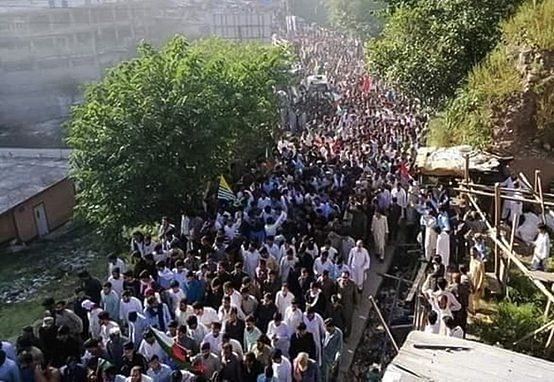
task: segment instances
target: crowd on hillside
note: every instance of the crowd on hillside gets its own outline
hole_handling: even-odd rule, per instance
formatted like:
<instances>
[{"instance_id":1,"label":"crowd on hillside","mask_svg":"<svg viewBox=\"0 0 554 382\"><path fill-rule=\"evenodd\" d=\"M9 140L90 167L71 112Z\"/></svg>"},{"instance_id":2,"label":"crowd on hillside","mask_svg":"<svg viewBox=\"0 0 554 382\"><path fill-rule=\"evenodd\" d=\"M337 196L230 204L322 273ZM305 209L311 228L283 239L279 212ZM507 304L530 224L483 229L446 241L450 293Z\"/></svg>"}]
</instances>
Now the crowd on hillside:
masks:
<instances>
[{"instance_id":1,"label":"crowd on hillside","mask_svg":"<svg viewBox=\"0 0 554 382\"><path fill-rule=\"evenodd\" d=\"M252 167L233 183L235 197L220 201L215 214L183 215L179 223L163 218L155 235L135 231L130 248L130 262L111 255L105 275L90 275L86 270L79 273L80 285L72 302L44 300L45 314L38 327L26 327L14 346L4 340L0 354L0 380L8 382L79 381L148 381L323 382L335 380L344 339L352 335L351 324L372 259L384 259L388 242L397 240L400 225L407 243L421 242L426 258L434 264L425 288L432 306L428 329L438 333L442 322L448 335L458 335L466 329L464 311L471 308L469 294L477 301L488 251L479 235L483 230L482 222L462 205L454 203L446 188L421 188L409 174L425 120L417 116L419 106L381 86L364 72L360 42L322 29L299 27L298 35L288 37L308 74L326 74L331 91L341 97L334 101L306 93L288 115L287 134L277 142L271 165ZM176 344L167 351L158 333ZM449 286L446 280L447 271L459 269ZM472 260L468 268L463 262L470 250ZM191 366L184 369L181 362L185 357Z\"/></svg>"}]
</instances>

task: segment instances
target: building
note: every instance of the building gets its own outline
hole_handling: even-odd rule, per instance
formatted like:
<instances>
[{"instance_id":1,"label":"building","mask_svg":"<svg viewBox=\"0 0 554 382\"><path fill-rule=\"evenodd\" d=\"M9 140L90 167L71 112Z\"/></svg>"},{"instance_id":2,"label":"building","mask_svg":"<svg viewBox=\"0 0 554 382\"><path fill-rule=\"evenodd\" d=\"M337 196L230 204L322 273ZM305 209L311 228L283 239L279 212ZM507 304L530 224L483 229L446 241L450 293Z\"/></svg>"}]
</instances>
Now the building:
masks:
<instances>
[{"instance_id":1,"label":"building","mask_svg":"<svg viewBox=\"0 0 554 382\"><path fill-rule=\"evenodd\" d=\"M0 244L16 239L23 242L28 241L34 238L44 236L67 221L72 215L75 202L75 190L73 182L68 178L68 160L69 150L51 149L0 149L0 214Z\"/></svg>"},{"instance_id":2,"label":"building","mask_svg":"<svg viewBox=\"0 0 554 382\"><path fill-rule=\"evenodd\" d=\"M62 144L60 124L67 116L70 106L80 102L82 98L81 85L99 80L107 69L122 61L135 57L138 42L145 41L157 48L168 39L177 34L183 35L190 39L213 36L229 39L270 42L272 21L277 8L272 1L264 0L246 2L239 0L226 1L190 0L69 0L68 7L61 7L61 0L54 0L56 8L49 8L49 0L0 0L0 100L0 127L8 132L0 136L0 145L14 147L58 147Z\"/></svg>"}]
</instances>

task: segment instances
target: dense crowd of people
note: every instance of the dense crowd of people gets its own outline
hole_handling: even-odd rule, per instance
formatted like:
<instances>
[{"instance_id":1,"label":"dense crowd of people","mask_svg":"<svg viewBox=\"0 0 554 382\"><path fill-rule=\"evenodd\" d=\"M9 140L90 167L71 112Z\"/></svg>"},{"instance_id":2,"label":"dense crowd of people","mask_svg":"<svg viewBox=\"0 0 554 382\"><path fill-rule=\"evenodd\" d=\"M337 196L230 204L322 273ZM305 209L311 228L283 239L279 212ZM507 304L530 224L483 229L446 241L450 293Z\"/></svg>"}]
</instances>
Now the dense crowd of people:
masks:
<instances>
[{"instance_id":1,"label":"dense crowd of people","mask_svg":"<svg viewBox=\"0 0 554 382\"><path fill-rule=\"evenodd\" d=\"M406 243L420 242L425 258L433 264L424 288L430 306L427 331L464 337L467 312L475 308L483 291L484 263L487 259L483 222L462 203L454 202L446 187L422 188L410 174L425 122L418 112L418 105L382 86L365 73L360 42L320 28L294 25L297 30L287 37L301 61L297 64L308 75L323 74L328 82L324 88L313 90L307 83L286 110L285 134L276 144L271 163L254 164L232 182L235 195L218 202L213 213L183 214L179 223L164 217L156 233L134 232L128 260L111 254L106 275L92 275L84 269L79 275L80 285L72 302L44 300L45 314L39 325L26 327L14 346L4 340L0 352L0 380L9 382L78 381L219 381L250 382L333 381L336 377L344 340L352 335L352 321L371 263L370 251L376 259L385 260L387 243L397 241L400 226ZM158 333L172 340L168 351ZM453 272L450 284L446 277Z\"/></svg>"},{"instance_id":2,"label":"dense crowd of people","mask_svg":"<svg viewBox=\"0 0 554 382\"><path fill-rule=\"evenodd\" d=\"M304 89L299 100L289 111L286 135L277 142L271 169L254 165L233 183L237 197L220 202L214 215L183 216L179 226L164 218L156 236L137 231L132 237L130 262L111 256L107 275L94 276L85 270L79 273L80 284L73 302L44 300L45 314L38 327L26 327L13 349L6 341L0 351L0 379L7 381L149 381L162 382L188 380L246 381L332 381L336 375L344 339L351 335L352 318L370 266L369 249L384 259L387 240L395 240L401 218L412 230L408 232L415 241L418 212L412 207L417 185L408 174L424 121L416 116L417 107L372 81L364 71L360 42L322 29L305 27L290 37L305 74L325 74L329 82L325 90ZM185 349L190 367L185 371L161 346L155 331L163 332L181 349ZM340 95L339 99L328 99L328 93Z\"/></svg>"}]
</instances>

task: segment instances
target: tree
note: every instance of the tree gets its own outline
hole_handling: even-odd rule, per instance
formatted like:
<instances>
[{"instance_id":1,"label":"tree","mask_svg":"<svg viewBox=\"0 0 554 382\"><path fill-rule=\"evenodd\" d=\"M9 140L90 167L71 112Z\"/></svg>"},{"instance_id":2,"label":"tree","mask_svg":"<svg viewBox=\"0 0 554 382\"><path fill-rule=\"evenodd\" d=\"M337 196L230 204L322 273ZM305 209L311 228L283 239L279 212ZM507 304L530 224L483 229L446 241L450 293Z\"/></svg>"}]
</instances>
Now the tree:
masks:
<instances>
[{"instance_id":1,"label":"tree","mask_svg":"<svg viewBox=\"0 0 554 382\"><path fill-rule=\"evenodd\" d=\"M73 109L71 119L67 127L67 142L73 150L70 160L71 175L78 185L77 212L94 225L112 242L116 242L125 226L149 222L163 214L174 216L189 203L198 198L208 181L227 171L232 160L249 160L256 153L262 153L266 142L270 141L278 120L274 86L287 81L288 55L282 48L230 43L218 40L209 40L190 44L181 37L174 37L159 52L146 44L139 45L138 58L124 62L109 71L103 80L86 88L84 102Z\"/></svg>"},{"instance_id":2,"label":"tree","mask_svg":"<svg viewBox=\"0 0 554 382\"><path fill-rule=\"evenodd\" d=\"M377 36L381 31L383 26L383 19L379 15L379 11L386 9L386 5L383 1L367 0L323 0L328 13L328 17L332 25L340 30L344 31L359 37L366 38L373 36Z\"/></svg>"},{"instance_id":3,"label":"tree","mask_svg":"<svg viewBox=\"0 0 554 382\"><path fill-rule=\"evenodd\" d=\"M407 95L420 99L425 106L438 107L447 99L453 96L455 91L463 82L471 68L482 60L498 43L500 36L499 22L513 13L522 0L423 0L413 1L389 0L393 10L380 38L371 39L366 46L368 67L370 71Z\"/></svg>"}]
</instances>

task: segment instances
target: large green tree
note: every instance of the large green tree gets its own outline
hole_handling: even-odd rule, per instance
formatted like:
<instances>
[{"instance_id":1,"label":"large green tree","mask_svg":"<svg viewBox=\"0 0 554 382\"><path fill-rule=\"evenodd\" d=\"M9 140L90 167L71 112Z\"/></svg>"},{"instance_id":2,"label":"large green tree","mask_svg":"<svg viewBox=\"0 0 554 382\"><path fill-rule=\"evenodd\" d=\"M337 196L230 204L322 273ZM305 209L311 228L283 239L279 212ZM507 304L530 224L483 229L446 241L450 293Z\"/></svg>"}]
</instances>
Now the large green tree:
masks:
<instances>
[{"instance_id":1,"label":"large green tree","mask_svg":"<svg viewBox=\"0 0 554 382\"><path fill-rule=\"evenodd\" d=\"M470 69L487 55L499 41L500 35L499 22L513 13L522 0L387 0L391 5L391 15L380 38L371 39L366 45L368 67L370 71L406 94L420 99L425 106L437 107L450 97L465 79Z\"/></svg>"},{"instance_id":2,"label":"large green tree","mask_svg":"<svg viewBox=\"0 0 554 382\"><path fill-rule=\"evenodd\" d=\"M383 1L369 0L323 0L330 21L333 26L343 31L359 37L366 38L376 36L381 32L383 25L383 19L380 15L382 10L386 9L386 5Z\"/></svg>"},{"instance_id":3,"label":"large green tree","mask_svg":"<svg viewBox=\"0 0 554 382\"><path fill-rule=\"evenodd\" d=\"M78 191L78 212L87 220L95 225L111 241L116 241L124 227L158 219L161 214L177 214L186 204L200 196L207 182L227 171L232 160L250 160L254 155L263 151L266 143L270 141L278 120L274 86L287 81L288 53L281 48L249 44L239 44L215 40L202 41L190 44L182 37L174 37L159 52L146 44L139 46L137 58L120 64L107 72L103 81L86 87L84 102L73 109L71 119L67 127L67 142L73 150L70 160L72 177L76 180Z\"/></svg>"}]
</instances>

